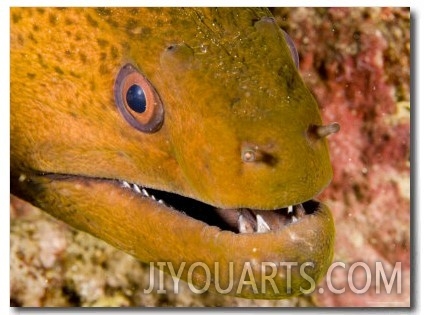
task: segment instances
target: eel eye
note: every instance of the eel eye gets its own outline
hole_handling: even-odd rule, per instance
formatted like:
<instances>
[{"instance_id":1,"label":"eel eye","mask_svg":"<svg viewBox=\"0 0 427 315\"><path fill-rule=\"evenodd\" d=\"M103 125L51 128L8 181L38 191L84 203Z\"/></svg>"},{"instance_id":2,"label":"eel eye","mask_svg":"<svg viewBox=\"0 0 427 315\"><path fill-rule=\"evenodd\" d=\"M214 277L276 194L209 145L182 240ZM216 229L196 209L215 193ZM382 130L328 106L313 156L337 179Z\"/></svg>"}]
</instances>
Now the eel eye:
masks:
<instances>
[{"instance_id":1,"label":"eel eye","mask_svg":"<svg viewBox=\"0 0 427 315\"><path fill-rule=\"evenodd\" d=\"M282 30L283 33L287 44L292 56L294 63L295 64L297 69L299 68L299 57L298 52L294 43L292 39L286 32Z\"/></svg>"},{"instance_id":2,"label":"eel eye","mask_svg":"<svg viewBox=\"0 0 427 315\"><path fill-rule=\"evenodd\" d=\"M163 105L159 96L154 88L144 75L137 70L132 64L125 64L120 70L116 78L114 89L115 102L121 114L131 126L143 132L149 133L153 133L159 130L163 124L164 116Z\"/></svg>"}]
</instances>

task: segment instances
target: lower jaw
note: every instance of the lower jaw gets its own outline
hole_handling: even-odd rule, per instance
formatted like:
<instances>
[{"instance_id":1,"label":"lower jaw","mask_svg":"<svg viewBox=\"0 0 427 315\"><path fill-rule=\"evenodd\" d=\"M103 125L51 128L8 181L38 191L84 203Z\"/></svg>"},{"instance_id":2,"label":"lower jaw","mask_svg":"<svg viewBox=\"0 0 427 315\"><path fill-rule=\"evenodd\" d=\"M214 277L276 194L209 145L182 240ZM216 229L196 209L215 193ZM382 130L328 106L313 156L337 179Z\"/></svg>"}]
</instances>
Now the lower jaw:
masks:
<instances>
[{"instance_id":1,"label":"lower jaw","mask_svg":"<svg viewBox=\"0 0 427 315\"><path fill-rule=\"evenodd\" d=\"M43 176L26 176L25 180L18 180L19 176L11 176L12 192L25 199L29 200L52 215L76 228L87 232L126 252L147 263L153 263L157 267L159 262L169 263L173 270L178 271L183 263L182 278L196 288L206 288L211 291L224 294L220 289L226 289L231 282L231 289L225 294L254 299L281 299L301 294L308 290L323 277L333 258L334 228L332 215L324 204L314 202L317 208L313 213L305 215L296 222L265 233L236 233L209 225L177 211L172 211L158 202L149 198L143 198L129 189L124 189L118 182L109 180L94 180L74 176L54 179Z\"/></svg>"}]
</instances>

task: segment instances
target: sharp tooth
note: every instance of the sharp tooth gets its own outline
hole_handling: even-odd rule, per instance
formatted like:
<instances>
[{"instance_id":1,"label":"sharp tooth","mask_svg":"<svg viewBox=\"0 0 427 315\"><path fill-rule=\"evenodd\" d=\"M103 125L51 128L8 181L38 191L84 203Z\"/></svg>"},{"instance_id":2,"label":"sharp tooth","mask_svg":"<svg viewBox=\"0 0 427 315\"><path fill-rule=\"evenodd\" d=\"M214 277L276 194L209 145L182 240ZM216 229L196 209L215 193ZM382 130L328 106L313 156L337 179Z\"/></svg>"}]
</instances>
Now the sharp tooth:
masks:
<instances>
[{"instance_id":1,"label":"sharp tooth","mask_svg":"<svg viewBox=\"0 0 427 315\"><path fill-rule=\"evenodd\" d=\"M297 221L299 220L294 216L292 216L292 223L296 222Z\"/></svg>"},{"instance_id":2,"label":"sharp tooth","mask_svg":"<svg viewBox=\"0 0 427 315\"><path fill-rule=\"evenodd\" d=\"M161 199L160 199L157 201L161 204L164 204L164 201Z\"/></svg>"},{"instance_id":3,"label":"sharp tooth","mask_svg":"<svg viewBox=\"0 0 427 315\"><path fill-rule=\"evenodd\" d=\"M122 181L122 183L123 187L127 188L131 188L130 184L128 182L124 181Z\"/></svg>"},{"instance_id":4,"label":"sharp tooth","mask_svg":"<svg viewBox=\"0 0 427 315\"><path fill-rule=\"evenodd\" d=\"M244 215L240 214L238 218L238 228L240 233L250 233L254 232L253 228L251 224L247 218Z\"/></svg>"},{"instance_id":5,"label":"sharp tooth","mask_svg":"<svg viewBox=\"0 0 427 315\"><path fill-rule=\"evenodd\" d=\"M258 214L256 215L257 225L257 232L259 233L263 233L267 232L271 230L267 223L265 221L262 217L262 216Z\"/></svg>"},{"instance_id":6,"label":"sharp tooth","mask_svg":"<svg viewBox=\"0 0 427 315\"><path fill-rule=\"evenodd\" d=\"M139 193L141 193L141 191L138 185L134 184L132 186L134 190L135 191Z\"/></svg>"},{"instance_id":7,"label":"sharp tooth","mask_svg":"<svg viewBox=\"0 0 427 315\"><path fill-rule=\"evenodd\" d=\"M151 199L154 199L152 200L157 201L154 195L151 195Z\"/></svg>"},{"instance_id":8,"label":"sharp tooth","mask_svg":"<svg viewBox=\"0 0 427 315\"><path fill-rule=\"evenodd\" d=\"M149 197L150 196L146 190L146 189L143 188L142 190L142 194L146 197Z\"/></svg>"},{"instance_id":9,"label":"sharp tooth","mask_svg":"<svg viewBox=\"0 0 427 315\"><path fill-rule=\"evenodd\" d=\"M293 211L293 206L292 205L288 207L288 214L291 214Z\"/></svg>"}]
</instances>

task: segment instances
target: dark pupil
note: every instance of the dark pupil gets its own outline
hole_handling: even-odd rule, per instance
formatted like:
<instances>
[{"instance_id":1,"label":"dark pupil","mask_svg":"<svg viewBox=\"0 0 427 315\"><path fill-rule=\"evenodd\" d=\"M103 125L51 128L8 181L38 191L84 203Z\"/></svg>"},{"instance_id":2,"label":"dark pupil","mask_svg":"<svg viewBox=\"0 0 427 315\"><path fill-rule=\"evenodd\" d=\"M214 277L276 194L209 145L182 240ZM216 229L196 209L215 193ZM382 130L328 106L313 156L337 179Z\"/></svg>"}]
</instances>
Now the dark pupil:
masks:
<instances>
[{"instance_id":1,"label":"dark pupil","mask_svg":"<svg viewBox=\"0 0 427 315\"><path fill-rule=\"evenodd\" d=\"M128 90L126 94L126 101L128 105L132 110L136 112L141 113L145 112L146 108L146 98L143 89L138 85L132 85Z\"/></svg>"}]
</instances>

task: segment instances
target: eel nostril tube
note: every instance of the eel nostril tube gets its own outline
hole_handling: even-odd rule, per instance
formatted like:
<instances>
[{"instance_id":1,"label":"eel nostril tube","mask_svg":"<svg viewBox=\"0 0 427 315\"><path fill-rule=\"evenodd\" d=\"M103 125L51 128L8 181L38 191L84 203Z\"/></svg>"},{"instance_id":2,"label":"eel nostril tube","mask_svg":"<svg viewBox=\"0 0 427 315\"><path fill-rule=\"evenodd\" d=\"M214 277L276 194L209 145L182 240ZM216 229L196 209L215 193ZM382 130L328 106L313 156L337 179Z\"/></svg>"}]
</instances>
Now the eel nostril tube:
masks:
<instances>
[{"instance_id":1,"label":"eel nostril tube","mask_svg":"<svg viewBox=\"0 0 427 315\"><path fill-rule=\"evenodd\" d=\"M278 161L276 157L271 153L261 148L257 145L249 144L245 144L242 146L241 153L241 160L246 163L263 163L270 166L274 166Z\"/></svg>"},{"instance_id":2,"label":"eel nostril tube","mask_svg":"<svg viewBox=\"0 0 427 315\"><path fill-rule=\"evenodd\" d=\"M252 162L258 162L263 161L264 157L264 154L262 150L260 150L258 146L254 145L243 145L241 152L241 158L243 162L251 163Z\"/></svg>"},{"instance_id":3,"label":"eel nostril tube","mask_svg":"<svg viewBox=\"0 0 427 315\"><path fill-rule=\"evenodd\" d=\"M335 122L328 125L321 126L315 125L311 125L308 130L309 133L311 137L319 139L322 138L326 137L334 133L337 133L340 129L340 125Z\"/></svg>"},{"instance_id":4,"label":"eel nostril tube","mask_svg":"<svg viewBox=\"0 0 427 315\"><path fill-rule=\"evenodd\" d=\"M255 150L251 148L243 148L242 151L241 158L243 162L255 162L257 159L257 155L256 150Z\"/></svg>"}]
</instances>

